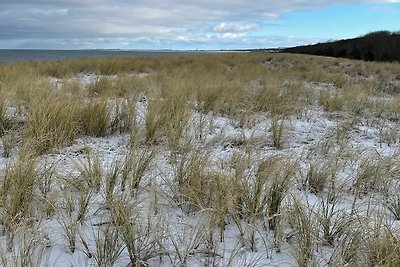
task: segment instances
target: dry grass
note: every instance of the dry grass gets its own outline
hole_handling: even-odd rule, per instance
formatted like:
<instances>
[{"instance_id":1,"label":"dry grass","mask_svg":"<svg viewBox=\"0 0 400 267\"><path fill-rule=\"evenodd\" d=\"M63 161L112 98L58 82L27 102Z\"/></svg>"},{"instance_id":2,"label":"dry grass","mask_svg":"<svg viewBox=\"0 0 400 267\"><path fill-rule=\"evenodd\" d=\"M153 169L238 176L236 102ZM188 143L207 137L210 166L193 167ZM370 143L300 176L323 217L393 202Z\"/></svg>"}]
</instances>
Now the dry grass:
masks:
<instances>
[{"instance_id":1,"label":"dry grass","mask_svg":"<svg viewBox=\"0 0 400 267\"><path fill-rule=\"evenodd\" d=\"M82 128L82 132L86 135L97 137L101 137L106 136L109 132L110 122L111 118L109 108L108 110L107 100L103 98L98 98L100 99L95 99L88 103L84 106L80 115L81 126Z\"/></svg>"},{"instance_id":2,"label":"dry grass","mask_svg":"<svg viewBox=\"0 0 400 267\"><path fill-rule=\"evenodd\" d=\"M1 190L0 188L2 203L2 225L9 231L11 230L25 220L33 217L33 209L36 198L36 194L35 190L37 186L37 180L39 175L36 169L36 160L28 155L21 155L15 163L10 163L6 168L2 181Z\"/></svg>"},{"instance_id":3,"label":"dry grass","mask_svg":"<svg viewBox=\"0 0 400 267\"><path fill-rule=\"evenodd\" d=\"M34 153L41 154L48 152L52 149L67 145L74 140L77 134L78 122L78 106L76 102L77 101L65 99L60 96L54 96L50 95L36 101L32 101L28 110L24 135L25 145L29 147Z\"/></svg>"},{"instance_id":4,"label":"dry grass","mask_svg":"<svg viewBox=\"0 0 400 267\"><path fill-rule=\"evenodd\" d=\"M54 231L62 236L62 246L71 256L84 255L89 263L99 266L111 266L121 263L132 266L154 266L161 265L254 266L271 264L276 251L284 251L290 264L301 266L399 266L399 239L396 225L400 219L399 180L399 157L396 152L399 142L400 86L398 82L399 63L376 63L299 55L253 52L244 53L204 54L146 58L92 59L56 62L32 62L0 65L0 133L3 155L0 173L0 234L5 235L4 244L0 242L0 261L2 266L46 266L45 246L37 240L54 240ZM46 239L38 229L42 221L56 227L44 230ZM99 150L98 143L106 144ZM117 145L110 140L119 140Z\"/></svg>"}]
</instances>

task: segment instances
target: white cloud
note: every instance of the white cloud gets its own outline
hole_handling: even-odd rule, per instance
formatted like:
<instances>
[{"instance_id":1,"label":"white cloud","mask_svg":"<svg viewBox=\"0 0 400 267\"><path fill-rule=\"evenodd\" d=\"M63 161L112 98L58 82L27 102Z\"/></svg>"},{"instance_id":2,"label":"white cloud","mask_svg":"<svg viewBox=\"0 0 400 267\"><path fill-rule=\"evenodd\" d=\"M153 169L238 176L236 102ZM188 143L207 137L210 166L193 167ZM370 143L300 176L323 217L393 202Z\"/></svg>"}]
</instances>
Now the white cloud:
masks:
<instances>
[{"instance_id":1,"label":"white cloud","mask_svg":"<svg viewBox=\"0 0 400 267\"><path fill-rule=\"evenodd\" d=\"M381 1L367 0L339 0L335 1L329 0L310 1L306 0L289 0L285 1L267 0L190 0L186 1L178 0L117 0L111 1L99 0L0 0L0 43L13 45L24 40L31 40L31 43L39 43L44 39L48 44L52 40L68 39L79 40L86 44L90 39L98 38L115 39L117 44L119 38L125 38L129 40L157 40L157 43L171 43L180 41L197 43L206 40L250 40L250 33L255 43L256 33L264 27L288 12L306 10L341 3L399 3L400 1L386 0Z\"/></svg>"},{"instance_id":2,"label":"white cloud","mask_svg":"<svg viewBox=\"0 0 400 267\"><path fill-rule=\"evenodd\" d=\"M213 27L213 31L216 32L246 32L256 30L260 28L260 25L256 24L243 24L233 23L221 22Z\"/></svg>"},{"instance_id":3,"label":"white cloud","mask_svg":"<svg viewBox=\"0 0 400 267\"><path fill-rule=\"evenodd\" d=\"M238 40L244 37L244 35L239 33L235 33L227 32L225 33L224 33L220 35L218 35L221 39L226 40Z\"/></svg>"}]
</instances>

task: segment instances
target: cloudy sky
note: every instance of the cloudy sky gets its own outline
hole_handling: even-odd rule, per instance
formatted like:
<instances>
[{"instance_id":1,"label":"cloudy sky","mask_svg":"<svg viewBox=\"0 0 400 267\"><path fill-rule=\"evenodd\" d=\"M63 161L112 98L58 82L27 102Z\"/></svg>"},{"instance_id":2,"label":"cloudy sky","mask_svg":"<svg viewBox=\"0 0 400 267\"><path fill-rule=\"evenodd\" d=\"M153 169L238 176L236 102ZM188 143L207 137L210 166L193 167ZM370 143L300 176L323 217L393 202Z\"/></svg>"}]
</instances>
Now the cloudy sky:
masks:
<instances>
[{"instance_id":1,"label":"cloudy sky","mask_svg":"<svg viewBox=\"0 0 400 267\"><path fill-rule=\"evenodd\" d=\"M307 1L301 0L129 0L0 0L0 48L84 49L89 48L150 49L206 49L263 48L283 47L313 43L321 41L354 37L378 30L400 31L400 0L363 0L356 1L338 0L334 1L322 0Z\"/></svg>"}]
</instances>

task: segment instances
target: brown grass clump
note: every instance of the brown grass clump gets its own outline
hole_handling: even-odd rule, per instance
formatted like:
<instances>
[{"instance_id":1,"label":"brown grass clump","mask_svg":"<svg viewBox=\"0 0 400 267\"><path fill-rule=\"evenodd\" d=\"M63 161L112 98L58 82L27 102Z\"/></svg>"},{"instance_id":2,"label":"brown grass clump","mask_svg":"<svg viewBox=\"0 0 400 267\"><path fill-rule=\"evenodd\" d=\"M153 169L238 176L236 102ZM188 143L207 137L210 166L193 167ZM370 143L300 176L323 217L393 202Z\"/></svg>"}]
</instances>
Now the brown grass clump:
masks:
<instances>
[{"instance_id":1,"label":"brown grass clump","mask_svg":"<svg viewBox=\"0 0 400 267\"><path fill-rule=\"evenodd\" d=\"M64 145L68 145L77 136L78 122L78 104L73 100L66 99L56 95L45 97L32 102L28 111L24 133L25 145L31 148L34 153L41 154L45 153L55 148L59 148Z\"/></svg>"}]
</instances>

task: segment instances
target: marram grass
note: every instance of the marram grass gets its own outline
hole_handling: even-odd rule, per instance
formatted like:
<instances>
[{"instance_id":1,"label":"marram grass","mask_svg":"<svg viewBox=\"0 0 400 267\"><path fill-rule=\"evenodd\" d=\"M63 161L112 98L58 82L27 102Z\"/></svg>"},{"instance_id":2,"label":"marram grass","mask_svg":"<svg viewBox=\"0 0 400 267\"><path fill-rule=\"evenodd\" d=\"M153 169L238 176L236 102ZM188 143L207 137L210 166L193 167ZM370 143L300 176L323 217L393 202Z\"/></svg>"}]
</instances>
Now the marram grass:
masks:
<instances>
[{"instance_id":1,"label":"marram grass","mask_svg":"<svg viewBox=\"0 0 400 267\"><path fill-rule=\"evenodd\" d=\"M398 127L400 86L398 82L400 67L399 63L375 63L310 56L260 52L107 59L89 59L53 62L31 62L0 65L0 130L2 155L0 169L0 235L0 261L3 266L49 266L47 248L55 246L62 247L71 258L79 254L92 265L107 266L122 264L133 266L189 266L196 263L209 266L266 266L280 250L290 264L300 266L399 266L399 237L396 225L400 218L399 187ZM53 238L58 230L61 240Z\"/></svg>"}]
</instances>

